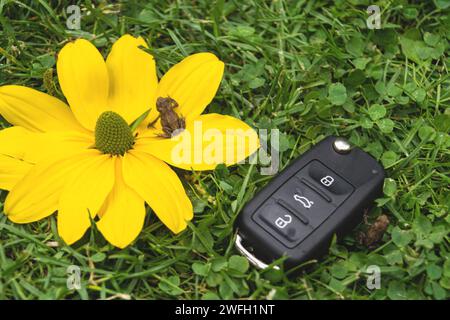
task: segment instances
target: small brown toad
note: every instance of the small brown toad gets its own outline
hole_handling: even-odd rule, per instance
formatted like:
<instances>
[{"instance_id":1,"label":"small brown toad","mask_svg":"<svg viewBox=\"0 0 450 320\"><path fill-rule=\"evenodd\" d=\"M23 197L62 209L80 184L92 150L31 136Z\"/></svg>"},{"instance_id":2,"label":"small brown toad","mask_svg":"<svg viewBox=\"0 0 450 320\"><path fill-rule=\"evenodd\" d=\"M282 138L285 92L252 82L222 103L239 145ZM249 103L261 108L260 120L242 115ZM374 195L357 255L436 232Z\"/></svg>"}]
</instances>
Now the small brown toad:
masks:
<instances>
[{"instance_id":1,"label":"small brown toad","mask_svg":"<svg viewBox=\"0 0 450 320\"><path fill-rule=\"evenodd\" d=\"M361 232L359 235L359 243L368 247L369 248L373 248L375 244L381 240L390 222L388 217L383 214L377 217L377 218L371 225L367 220L367 214L365 214L364 217L365 224L368 225L366 232Z\"/></svg>"},{"instance_id":2,"label":"small brown toad","mask_svg":"<svg viewBox=\"0 0 450 320\"><path fill-rule=\"evenodd\" d=\"M177 130L181 129L185 129L185 118L180 116L173 110L178 107L178 103L169 96L165 98L159 97L156 102L156 108L160 115L160 119L163 133L158 136L168 138L172 137L173 133Z\"/></svg>"}]
</instances>

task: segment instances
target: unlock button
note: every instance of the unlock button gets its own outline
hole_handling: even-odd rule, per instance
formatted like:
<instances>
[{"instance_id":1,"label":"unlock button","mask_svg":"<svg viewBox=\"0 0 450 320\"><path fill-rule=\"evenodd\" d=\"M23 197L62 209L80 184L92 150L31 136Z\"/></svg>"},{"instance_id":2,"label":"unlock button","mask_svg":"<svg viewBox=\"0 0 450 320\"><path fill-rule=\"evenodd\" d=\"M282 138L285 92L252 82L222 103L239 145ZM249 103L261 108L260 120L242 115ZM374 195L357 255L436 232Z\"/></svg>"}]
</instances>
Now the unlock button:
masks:
<instances>
[{"instance_id":1,"label":"unlock button","mask_svg":"<svg viewBox=\"0 0 450 320\"><path fill-rule=\"evenodd\" d=\"M296 245L308 235L309 235L313 228L303 222L294 214L282 206L273 202L265 205L256 212L253 219L271 234L286 246L290 248Z\"/></svg>"}]
</instances>

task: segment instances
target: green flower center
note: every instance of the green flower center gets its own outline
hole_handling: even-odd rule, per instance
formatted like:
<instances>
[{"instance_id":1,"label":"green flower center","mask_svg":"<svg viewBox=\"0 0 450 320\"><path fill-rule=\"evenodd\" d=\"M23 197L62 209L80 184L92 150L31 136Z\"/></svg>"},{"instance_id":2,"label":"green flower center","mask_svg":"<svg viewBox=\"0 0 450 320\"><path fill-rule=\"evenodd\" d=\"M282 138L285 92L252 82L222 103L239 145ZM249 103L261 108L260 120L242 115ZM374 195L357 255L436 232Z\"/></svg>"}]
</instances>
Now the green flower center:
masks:
<instances>
[{"instance_id":1,"label":"green flower center","mask_svg":"<svg viewBox=\"0 0 450 320\"><path fill-rule=\"evenodd\" d=\"M106 111L101 114L96 123L95 132L95 148L106 154L117 155L124 155L126 151L132 148L134 142L134 138L131 130L126 121L117 113L110 111Z\"/></svg>"}]
</instances>

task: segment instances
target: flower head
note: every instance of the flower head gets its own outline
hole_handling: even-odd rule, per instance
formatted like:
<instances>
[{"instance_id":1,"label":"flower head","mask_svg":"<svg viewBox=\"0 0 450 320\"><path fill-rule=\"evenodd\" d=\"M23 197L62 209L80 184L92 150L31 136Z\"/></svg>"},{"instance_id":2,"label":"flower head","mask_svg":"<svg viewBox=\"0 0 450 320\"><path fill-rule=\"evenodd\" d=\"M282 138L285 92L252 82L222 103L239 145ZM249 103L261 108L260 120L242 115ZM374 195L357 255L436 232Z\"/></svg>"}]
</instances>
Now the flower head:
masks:
<instances>
[{"instance_id":1,"label":"flower head","mask_svg":"<svg viewBox=\"0 0 450 320\"><path fill-rule=\"evenodd\" d=\"M216 114L200 115L214 97L221 81L224 65L215 55L208 53L193 54L171 68L158 83L154 58L139 47L148 47L143 39L124 34L114 45L105 62L100 52L88 41L80 39L65 45L58 55L57 68L59 82L68 104L48 95L27 87L11 85L0 87L0 114L13 126L0 131L0 188L10 191L5 202L4 211L10 220L17 223L28 223L42 219L57 211L58 233L68 245L80 239L94 220L106 239L115 246L123 248L132 242L142 229L146 212L145 203L149 205L162 222L174 233L184 230L193 215L192 205L177 175L165 162L185 169L208 170L223 162L229 165L241 160L237 157L228 161L207 157L200 162L188 157L183 162L173 160L173 150L177 145L177 138L173 133L192 139L194 123L200 123L206 128L216 128L216 139L232 135L226 129L250 130L248 126L238 119ZM165 112L160 112L156 106L159 97L167 100L169 96L175 103ZM244 158L254 152L259 145L243 147ZM226 153L231 150L224 143L217 146ZM200 147L201 152L205 146L202 141Z\"/></svg>"}]
</instances>

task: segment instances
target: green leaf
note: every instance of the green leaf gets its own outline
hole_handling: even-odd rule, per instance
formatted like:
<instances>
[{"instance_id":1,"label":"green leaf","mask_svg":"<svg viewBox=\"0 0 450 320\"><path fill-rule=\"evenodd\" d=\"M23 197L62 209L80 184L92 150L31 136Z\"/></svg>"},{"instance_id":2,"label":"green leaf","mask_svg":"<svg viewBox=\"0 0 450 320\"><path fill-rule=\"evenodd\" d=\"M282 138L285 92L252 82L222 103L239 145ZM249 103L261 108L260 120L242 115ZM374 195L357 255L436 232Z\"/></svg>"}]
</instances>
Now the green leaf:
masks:
<instances>
[{"instance_id":1,"label":"green leaf","mask_svg":"<svg viewBox=\"0 0 450 320\"><path fill-rule=\"evenodd\" d=\"M209 291L202 295L201 300L220 300L220 298L215 292Z\"/></svg>"},{"instance_id":2,"label":"green leaf","mask_svg":"<svg viewBox=\"0 0 450 320\"><path fill-rule=\"evenodd\" d=\"M353 56L357 57L361 56L363 52L366 45L366 41L365 41L360 37L355 37L357 36L353 37L347 42L345 46L348 53L352 54Z\"/></svg>"},{"instance_id":3,"label":"green leaf","mask_svg":"<svg viewBox=\"0 0 450 320\"><path fill-rule=\"evenodd\" d=\"M194 262L192 265L192 270L193 270L195 274L202 276L206 276L208 274L210 267L210 265L198 262Z\"/></svg>"},{"instance_id":4,"label":"green leaf","mask_svg":"<svg viewBox=\"0 0 450 320\"><path fill-rule=\"evenodd\" d=\"M279 135L279 149L278 151L282 152L286 151L290 149L290 145L289 136L286 134L282 132L280 132Z\"/></svg>"},{"instance_id":5,"label":"green leaf","mask_svg":"<svg viewBox=\"0 0 450 320\"><path fill-rule=\"evenodd\" d=\"M143 122L148 115L149 114L151 109L149 109L146 111L135 120L130 126L131 131L134 132L134 130L138 128L141 123Z\"/></svg>"},{"instance_id":6,"label":"green leaf","mask_svg":"<svg viewBox=\"0 0 450 320\"><path fill-rule=\"evenodd\" d=\"M357 58L352 61L356 69L363 70L365 69L367 64L369 63L371 59L369 58Z\"/></svg>"},{"instance_id":7,"label":"green leaf","mask_svg":"<svg viewBox=\"0 0 450 320\"><path fill-rule=\"evenodd\" d=\"M417 46L416 51L418 55L422 60L426 60L432 58L434 54L435 49L434 49L430 47L425 46L421 47L418 47Z\"/></svg>"},{"instance_id":8,"label":"green leaf","mask_svg":"<svg viewBox=\"0 0 450 320\"><path fill-rule=\"evenodd\" d=\"M207 206L208 204L205 200L196 198L192 200L193 208L194 213L202 213Z\"/></svg>"},{"instance_id":9,"label":"green leaf","mask_svg":"<svg viewBox=\"0 0 450 320\"><path fill-rule=\"evenodd\" d=\"M423 215L419 215L415 220L413 224L414 229L419 233L425 235L429 234L432 231L433 227L431 222L427 217Z\"/></svg>"},{"instance_id":10,"label":"green leaf","mask_svg":"<svg viewBox=\"0 0 450 320\"><path fill-rule=\"evenodd\" d=\"M338 280L334 278L331 278L329 285L331 288L338 292L343 292L345 290L345 286L342 281Z\"/></svg>"},{"instance_id":11,"label":"green leaf","mask_svg":"<svg viewBox=\"0 0 450 320\"><path fill-rule=\"evenodd\" d=\"M206 278L206 284L207 282L208 286L215 287L219 285L223 280L223 278L221 274L220 273L210 272Z\"/></svg>"},{"instance_id":12,"label":"green leaf","mask_svg":"<svg viewBox=\"0 0 450 320\"><path fill-rule=\"evenodd\" d=\"M347 100L344 104L343 107L343 109L349 113L354 113L355 109L355 105L350 101Z\"/></svg>"},{"instance_id":13,"label":"green leaf","mask_svg":"<svg viewBox=\"0 0 450 320\"><path fill-rule=\"evenodd\" d=\"M348 270L346 265L342 262L340 262L333 264L330 271L331 271L332 276L338 279L342 279L345 278L348 273Z\"/></svg>"},{"instance_id":14,"label":"green leaf","mask_svg":"<svg viewBox=\"0 0 450 320\"><path fill-rule=\"evenodd\" d=\"M158 285L159 288L166 293L174 296L179 295L183 293L183 289L179 288L180 280L179 276L175 275L161 280Z\"/></svg>"},{"instance_id":15,"label":"green leaf","mask_svg":"<svg viewBox=\"0 0 450 320\"><path fill-rule=\"evenodd\" d=\"M366 78L365 73L360 70L355 70L351 72L350 72L347 77L344 81L344 86L345 84L346 88L355 89L362 84L363 84Z\"/></svg>"},{"instance_id":16,"label":"green leaf","mask_svg":"<svg viewBox=\"0 0 450 320\"><path fill-rule=\"evenodd\" d=\"M381 158L382 164L383 164L385 168L392 166L397 160L398 159L398 155L394 152L390 150L385 152L384 152Z\"/></svg>"},{"instance_id":17,"label":"green leaf","mask_svg":"<svg viewBox=\"0 0 450 320\"><path fill-rule=\"evenodd\" d=\"M375 84L375 88L376 92L378 92L381 97L384 97L386 94L386 86L384 82L380 81L379 81Z\"/></svg>"},{"instance_id":18,"label":"green leaf","mask_svg":"<svg viewBox=\"0 0 450 320\"><path fill-rule=\"evenodd\" d=\"M429 264L426 268L427 274L430 280L437 280L441 278L442 274L442 268L435 264Z\"/></svg>"},{"instance_id":19,"label":"green leaf","mask_svg":"<svg viewBox=\"0 0 450 320\"><path fill-rule=\"evenodd\" d=\"M418 88L412 92L412 96L415 101L419 103L424 101L426 94L425 90L421 88Z\"/></svg>"},{"instance_id":20,"label":"green leaf","mask_svg":"<svg viewBox=\"0 0 450 320\"><path fill-rule=\"evenodd\" d=\"M383 105L375 104L371 106L368 111L370 118L375 121L376 120L383 118L386 114L386 109Z\"/></svg>"},{"instance_id":21,"label":"green leaf","mask_svg":"<svg viewBox=\"0 0 450 320\"><path fill-rule=\"evenodd\" d=\"M374 157L378 160L381 156L384 150L383 146L380 142L380 141L377 140L370 143L369 143L365 149L365 151L369 153Z\"/></svg>"},{"instance_id":22,"label":"green leaf","mask_svg":"<svg viewBox=\"0 0 450 320\"><path fill-rule=\"evenodd\" d=\"M395 180L391 178L386 178L384 181L384 185L383 190L384 194L389 197L393 197L395 194L397 190L397 185Z\"/></svg>"},{"instance_id":23,"label":"green leaf","mask_svg":"<svg viewBox=\"0 0 450 320\"><path fill-rule=\"evenodd\" d=\"M434 125L438 131L445 132L446 132L450 131L450 114L439 114L441 115L436 115L434 118Z\"/></svg>"},{"instance_id":24,"label":"green leaf","mask_svg":"<svg viewBox=\"0 0 450 320\"><path fill-rule=\"evenodd\" d=\"M411 39L405 36L401 36L400 38L400 42L403 54L409 59L410 59L417 63L422 63L429 58L424 55L427 52L428 48L424 42Z\"/></svg>"},{"instance_id":25,"label":"green leaf","mask_svg":"<svg viewBox=\"0 0 450 320\"><path fill-rule=\"evenodd\" d=\"M214 243L214 239L210 231L207 227L201 226L198 230L199 235L196 235L195 240L194 238L193 245L194 249L202 253L206 252L212 249Z\"/></svg>"},{"instance_id":26,"label":"green leaf","mask_svg":"<svg viewBox=\"0 0 450 320\"><path fill-rule=\"evenodd\" d=\"M263 78L261 77L263 74L266 63L264 59L259 59L256 63L246 64L244 66L239 72L233 75L232 74L232 79L236 82L238 83L243 82L248 83L254 81L255 78Z\"/></svg>"},{"instance_id":27,"label":"green leaf","mask_svg":"<svg viewBox=\"0 0 450 320\"><path fill-rule=\"evenodd\" d=\"M94 262L101 262L105 260L106 256L106 254L101 252L97 252L99 253L95 253L92 257L91 255L91 260Z\"/></svg>"},{"instance_id":28,"label":"green leaf","mask_svg":"<svg viewBox=\"0 0 450 320\"><path fill-rule=\"evenodd\" d=\"M362 116L359 122L362 128L369 129L371 129L373 126L373 122L368 118L363 116L363 118Z\"/></svg>"},{"instance_id":29,"label":"green leaf","mask_svg":"<svg viewBox=\"0 0 450 320\"><path fill-rule=\"evenodd\" d=\"M444 263L444 267L443 272L444 276L450 278L450 259L446 259Z\"/></svg>"},{"instance_id":30,"label":"green leaf","mask_svg":"<svg viewBox=\"0 0 450 320\"><path fill-rule=\"evenodd\" d=\"M421 140L424 141L432 140L435 136L436 132L434 128L430 126L424 125L426 126L421 126L418 131L418 135Z\"/></svg>"},{"instance_id":31,"label":"green leaf","mask_svg":"<svg viewBox=\"0 0 450 320\"><path fill-rule=\"evenodd\" d=\"M398 104L403 105L405 105L409 103L410 99L408 96L404 95L400 96L399 96L395 98L395 100Z\"/></svg>"},{"instance_id":32,"label":"green leaf","mask_svg":"<svg viewBox=\"0 0 450 320\"><path fill-rule=\"evenodd\" d=\"M263 78L254 78L248 83L248 87L252 89L255 89L260 87L264 85L265 83L265 79Z\"/></svg>"},{"instance_id":33,"label":"green leaf","mask_svg":"<svg viewBox=\"0 0 450 320\"><path fill-rule=\"evenodd\" d=\"M341 83L334 83L329 86L328 96L328 100L333 104L336 105L343 105L345 102L347 98L347 92L345 86Z\"/></svg>"},{"instance_id":34,"label":"green leaf","mask_svg":"<svg viewBox=\"0 0 450 320\"><path fill-rule=\"evenodd\" d=\"M433 34L428 32L425 32L424 36L424 40L427 45L434 46L439 42L440 38L441 37L437 34Z\"/></svg>"},{"instance_id":35,"label":"green leaf","mask_svg":"<svg viewBox=\"0 0 450 320\"><path fill-rule=\"evenodd\" d=\"M450 278L446 277L442 277L439 282L440 286L448 290L450 290Z\"/></svg>"},{"instance_id":36,"label":"green leaf","mask_svg":"<svg viewBox=\"0 0 450 320\"><path fill-rule=\"evenodd\" d=\"M391 133L393 130L395 125L393 121L390 119L386 118L378 121L377 122L378 127L379 127L381 132L384 133Z\"/></svg>"},{"instance_id":37,"label":"green leaf","mask_svg":"<svg viewBox=\"0 0 450 320\"><path fill-rule=\"evenodd\" d=\"M40 65L41 68L46 69L52 68L55 64L55 59L54 55L45 54L38 57L36 59Z\"/></svg>"},{"instance_id":38,"label":"green leaf","mask_svg":"<svg viewBox=\"0 0 450 320\"><path fill-rule=\"evenodd\" d=\"M158 19L157 15L156 14L153 10L145 9L144 9L138 14L137 19L138 19L143 22L150 22Z\"/></svg>"},{"instance_id":39,"label":"green leaf","mask_svg":"<svg viewBox=\"0 0 450 320\"><path fill-rule=\"evenodd\" d=\"M393 243L398 246L396 247L402 248L406 246L413 240L414 236L411 231L406 231L402 230L397 226L395 226L392 231L391 235Z\"/></svg>"},{"instance_id":40,"label":"green leaf","mask_svg":"<svg viewBox=\"0 0 450 320\"><path fill-rule=\"evenodd\" d=\"M240 25L232 29L230 29L229 34L230 35L243 38L251 36L255 33L255 29L252 27L248 25Z\"/></svg>"},{"instance_id":41,"label":"green leaf","mask_svg":"<svg viewBox=\"0 0 450 320\"><path fill-rule=\"evenodd\" d=\"M405 287L405 284L396 280L392 280L394 281L389 282L387 293L389 298L393 300L403 300L407 299Z\"/></svg>"},{"instance_id":42,"label":"green leaf","mask_svg":"<svg viewBox=\"0 0 450 320\"><path fill-rule=\"evenodd\" d=\"M233 186L232 186L226 182L225 181L221 181L220 180L219 185L223 191L224 190L227 194L232 194L233 190L234 190Z\"/></svg>"},{"instance_id":43,"label":"green leaf","mask_svg":"<svg viewBox=\"0 0 450 320\"><path fill-rule=\"evenodd\" d=\"M394 250L385 255L388 264L393 265L398 264L396 265L401 265L403 262L403 256L400 250Z\"/></svg>"},{"instance_id":44,"label":"green leaf","mask_svg":"<svg viewBox=\"0 0 450 320\"><path fill-rule=\"evenodd\" d=\"M410 20L416 19L419 13L417 9L413 7L407 7L402 10L402 12L404 17Z\"/></svg>"},{"instance_id":45,"label":"green leaf","mask_svg":"<svg viewBox=\"0 0 450 320\"><path fill-rule=\"evenodd\" d=\"M434 0L434 2L437 8L442 9L446 9L450 7L450 1L446 0Z\"/></svg>"},{"instance_id":46,"label":"green leaf","mask_svg":"<svg viewBox=\"0 0 450 320\"><path fill-rule=\"evenodd\" d=\"M442 300L446 298L446 290L443 289L438 283L434 282L432 282L432 286L433 294L434 298L438 300Z\"/></svg>"},{"instance_id":47,"label":"green leaf","mask_svg":"<svg viewBox=\"0 0 450 320\"><path fill-rule=\"evenodd\" d=\"M247 259L241 256L235 255L234 255L229 258L228 265L229 269L235 270L241 273L245 273L248 269L249 267L249 263Z\"/></svg>"},{"instance_id":48,"label":"green leaf","mask_svg":"<svg viewBox=\"0 0 450 320\"><path fill-rule=\"evenodd\" d=\"M219 288L219 292L221 297L226 300L234 298L233 297L233 291L229 284L225 281L224 281L220 284Z\"/></svg>"},{"instance_id":49,"label":"green leaf","mask_svg":"<svg viewBox=\"0 0 450 320\"><path fill-rule=\"evenodd\" d=\"M400 95L403 91L401 87L400 87L394 83L392 84L388 84L387 89L387 94L392 97L396 97Z\"/></svg>"},{"instance_id":50,"label":"green leaf","mask_svg":"<svg viewBox=\"0 0 450 320\"><path fill-rule=\"evenodd\" d=\"M219 257L212 260L212 269L214 272L218 272L226 268L228 264L227 260L223 257Z\"/></svg>"},{"instance_id":51,"label":"green leaf","mask_svg":"<svg viewBox=\"0 0 450 320\"><path fill-rule=\"evenodd\" d=\"M424 247L424 248L429 250L433 249L434 245L432 241L428 239L419 239L413 244L417 247Z\"/></svg>"}]
</instances>

